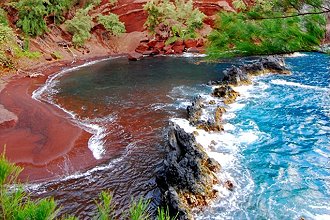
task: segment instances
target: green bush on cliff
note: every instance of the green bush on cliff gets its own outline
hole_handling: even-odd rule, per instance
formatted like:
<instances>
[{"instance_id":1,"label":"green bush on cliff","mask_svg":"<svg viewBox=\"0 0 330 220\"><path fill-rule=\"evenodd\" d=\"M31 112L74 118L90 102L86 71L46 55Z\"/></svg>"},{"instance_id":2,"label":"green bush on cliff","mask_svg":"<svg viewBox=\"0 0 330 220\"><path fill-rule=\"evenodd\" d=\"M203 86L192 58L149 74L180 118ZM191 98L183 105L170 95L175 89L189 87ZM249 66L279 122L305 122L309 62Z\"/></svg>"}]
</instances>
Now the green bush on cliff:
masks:
<instances>
[{"instance_id":1,"label":"green bush on cliff","mask_svg":"<svg viewBox=\"0 0 330 220\"><path fill-rule=\"evenodd\" d=\"M6 26L8 25L8 20L6 11L4 9L0 8L0 23Z\"/></svg>"},{"instance_id":2,"label":"green bush on cliff","mask_svg":"<svg viewBox=\"0 0 330 220\"><path fill-rule=\"evenodd\" d=\"M235 13L231 12L221 12L216 22L216 27L209 37L210 45L209 43L208 53L211 58L238 56L245 55L258 55L284 53L291 53L297 51L308 51L312 50L319 45L324 36L325 30L325 17L321 14L305 14L300 16L298 10L293 7L285 4L279 5L277 1L258 1L254 7L245 9L241 5L240 12ZM317 10L311 7L310 12Z\"/></svg>"},{"instance_id":3,"label":"green bush on cliff","mask_svg":"<svg viewBox=\"0 0 330 220\"><path fill-rule=\"evenodd\" d=\"M73 19L66 21L65 23L67 31L73 34L72 41L75 47L83 46L87 40L88 40L92 37L91 36L90 32L93 26L92 18L88 14L89 10L93 7L92 5L88 7L83 9L79 9Z\"/></svg>"},{"instance_id":4,"label":"green bush on cliff","mask_svg":"<svg viewBox=\"0 0 330 220\"><path fill-rule=\"evenodd\" d=\"M27 35L32 36L38 36L42 35L46 30L47 32L47 26L44 17L48 14L47 7L46 7L49 3L49 1L45 0L20 0L14 4L14 7L18 10L19 18L19 19L17 23L17 27L21 28L23 32Z\"/></svg>"},{"instance_id":5,"label":"green bush on cliff","mask_svg":"<svg viewBox=\"0 0 330 220\"><path fill-rule=\"evenodd\" d=\"M115 36L117 36L126 31L124 23L120 21L118 15L111 13L108 15L99 15L98 18L98 22L103 25L106 30L111 34Z\"/></svg>"},{"instance_id":6,"label":"green bush on cliff","mask_svg":"<svg viewBox=\"0 0 330 220\"><path fill-rule=\"evenodd\" d=\"M47 12L48 16L52 15L54 19L54 23L60 23L64 21L64 19L63 14L76 2L72 0L49 0L49 4L47 8Z\"/></svg>"},{"instance_id":7,"label":"green bush on cliff","mask_svg":"<svg viewBox=\"0 0 330 220\"><path fill-rule=\"evenodd\" d=\"M157 32L157 28L162 25L169 29L170 35L168 41L169 44L179 38L184 39L192 38L196 38L197 36L196 30L202 27L205 15L196 8L194 8L192 0L177 0L173 1L165 0L152 0L145 3L144 10L148 12L148 17L145 25L151 33Z\"/></svg>"},{"instance_id":8,"label":"green bush on cliff","mask_svg":"<svg viewBox=\"0 0 330 220\"><path fill-rule=\"evenodd\" d=\"M11 68L14 66L12 58L8 54L8 52L12 51L13 47L15 43L14 39L15 37L13 30L8 26L1 23L0 24L0 66L6 68Z\"/></svg>"}]
</instances>

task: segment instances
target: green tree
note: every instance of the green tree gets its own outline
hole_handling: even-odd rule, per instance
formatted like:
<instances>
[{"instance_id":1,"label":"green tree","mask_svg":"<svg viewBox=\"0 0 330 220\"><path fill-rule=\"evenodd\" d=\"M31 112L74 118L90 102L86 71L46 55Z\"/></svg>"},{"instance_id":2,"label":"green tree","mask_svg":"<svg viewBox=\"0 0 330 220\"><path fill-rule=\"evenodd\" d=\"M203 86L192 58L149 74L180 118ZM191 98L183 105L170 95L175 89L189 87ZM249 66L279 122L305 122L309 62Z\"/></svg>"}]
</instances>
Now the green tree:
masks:
<instances>
[{"instance_id":1,"label":"green tree","mask_svg":"<svg viewBox=\"0 0 330 220\"><path fill-rule=\"evenodd\" d=\"M47 0L20 0L14 4L14 6L18 11L19 15L19 19L17 23L17 27L21 28L23 32L27 35L32 36L38 36L42 35L46 30L47 32L47 26L44 17L48 14L47 5L48 7L51 3Z\"/></svg>"},{"instance_id":2,"label":"green tree","mask_svg":"<svg viewBox=\"0 0 330 220\"><path fill-rule=\"evenodd\" d=\"M203 13L196 8L194 8L192 0L177 0L173 1L165 0L152 0L145 3L144 10L148 12L148 17L145 25L151 33L155 33L157 28L161 25L163 25L169 29L170 34L167 43L171 43L175 41L180 38L183 39L196 38L197 36L196 30L202 27L205 16Z\"/></svg>"},{"instance_id":3,"label":"green tree","mask_svg":"<svg viewBox=\"0 0 330 220\"><path fill-rule=\"evenodd\" d=\"M79 9L73 19L66 21L65 23L67 31L73 34L72 41L73 43L76 47L83 46L85 42L91 38L91 36L90 32L93 26L92 18L88 14L89 10L94 6L92 4L88 7L83 9Z\"/></svg>"},{"instance_id":4,"label":"green tree","mask_svg":"<svg viewBox=\"0 0 330 220\"><path fill-rule=\"evenodd\" d=\"M98 22L103 25L106 30L111 34L115 36L117 36L120 34L126 32L124 23L120 21L118 16L116 14L110 13L110 14L105 16L103 15L99 15L98 18Z\"/></svg>"},{"instance_id":5,"label":"green tree","mask_svg":"<svg viewBox=\"0 0 330 220\"><path fill-rule=\"evenodd\" d=\"M263 1L259 0L251 7L238 0L234 2L239 12L221 12L218 17L215 30L210 34L208 53L211 58L228 57L246 55L257 55L283 53L289 53L297 51L309 51L315 49L320 43L324 36L326 20L324 14L324 2L319 0L301 1L280 0L274 1Z\"/></svg>"}]
</instances>

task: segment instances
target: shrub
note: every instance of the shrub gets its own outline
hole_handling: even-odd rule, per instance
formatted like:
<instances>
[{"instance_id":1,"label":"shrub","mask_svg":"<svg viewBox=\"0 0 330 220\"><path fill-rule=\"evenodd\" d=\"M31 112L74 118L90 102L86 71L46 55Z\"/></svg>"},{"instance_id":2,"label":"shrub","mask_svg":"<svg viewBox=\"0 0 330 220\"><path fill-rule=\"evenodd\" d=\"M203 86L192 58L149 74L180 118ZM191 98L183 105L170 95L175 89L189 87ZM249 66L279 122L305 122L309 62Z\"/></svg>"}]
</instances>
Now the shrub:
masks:
<instances>
[{"instance_id":1,"label":"shrub","mask_svg":"<svg viewBox=\"0 0 330 220\"><path fill-rule=\"evenodd\" d=\"M145 25L151 33L155 33L157 28L162 24L169 28L170 34L168 42L172 42L179 38L185 39L192 38L196 38L197 36L196 30L202 27L205 15L193 6L193 0L177 0L173 1L165 0L151 0L146 3L144 7L148 14L148 17Z\"/></svg>"},{"instance_id":2,"label":"shrub","mask_svg":"<svg viewBox=\"0 0 330 220\"><path fill-rule=\"evenodd\" d=\"M11 57L7 55L7 51L10 50L12 50L14 44L15 44L14 40L14 36L15 36L13 31L10 27L3 25L5 24L0 23L0 66L6 68L13 68L14 65Z\"/></svg>"},{"instance_id":3,"label":"shrub","mask_svg":"<svg viewBox=\"0 0 330 220\"><path fill-rule=\"evenodd\" d=\"M44 17L48 14L47 7L46 7L49 3L48 1L44 0L20 0L14 4L14 6L18 11L19 15L19 19L17 23L17 27L21 28L23 32L27 35L32 36L39 36L43 34L47 31L47 26Z\"/></svg>"},{"instance_id":4,"label":"shrub","mask_svg":"<svg viewBox=\"0 0 330 220\"><path fill-rule=\"evenodd\" d=\"M8 25L7 13L6 12L4 9L0 8L0 23L6 26Z\"/></svg>"},{"instance_id":5,"label":"shrub","mask_svg":"<svg viewBox=\"0 0 330 220\"><path fill-rule=\"evenodd\" d=\"M105 16L103 15L99 15L98 18L98 22L103 25L106 30L111 34L117 36L120 34L126 32L124 23L120 21L118 15L111 13L110 14Z\"/></svg>"},{"instance_id":6,"label":"shrub","mask_svg":"<svg viewBox=\"0 0 330 220\"><path fill-rule=\"evenodd\" d=\"M83 46L85 42L91 38L91 36L90 32L93 26L92 18L88 15L88 11L94 6L90 6L84 9L79 9L73 19L65 22L66 27L67 31L73 34L72 41L75 47Z\"/></svg>"}]
</instances>

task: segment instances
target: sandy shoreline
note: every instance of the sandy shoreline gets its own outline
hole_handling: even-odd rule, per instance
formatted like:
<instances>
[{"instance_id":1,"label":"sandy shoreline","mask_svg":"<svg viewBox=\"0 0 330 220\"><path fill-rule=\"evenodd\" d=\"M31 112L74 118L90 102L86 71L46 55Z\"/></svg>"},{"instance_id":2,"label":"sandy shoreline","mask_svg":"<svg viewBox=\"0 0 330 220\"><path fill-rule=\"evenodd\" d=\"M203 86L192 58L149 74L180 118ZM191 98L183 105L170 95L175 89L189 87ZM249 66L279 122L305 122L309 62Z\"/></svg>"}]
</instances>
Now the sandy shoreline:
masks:
<instances>
[{"instance_id":1,"label":"sandy shoreline","mask_svg":"<svg viewBox=\"0 0 330 220\"><path fill-rule=\"evenodd\" d=\"M69 69L89 62L121 55L95 56L89 59L80 60L72 64L71 60L67 60L51 63L45 69L45 64L24 72L40 72L44 75L36 78L30 78L23 75L14 75L9 78L4 80L0 79L0 152L4 150L6 144L6 155L9 160L23 167L25 169L20 176L22 181L27 181L37 182L57 178L72 173L77 170L84 170L90 168L95 162L92 152L88 148L88 141L91 136L91 134L78 127L66 113L51 104L40 102L32 98L32 92L45 83L49 76L58 72L64 69ZM69 169L63 166L69 162L70 164Z\"/></svg>"}]
</instances>

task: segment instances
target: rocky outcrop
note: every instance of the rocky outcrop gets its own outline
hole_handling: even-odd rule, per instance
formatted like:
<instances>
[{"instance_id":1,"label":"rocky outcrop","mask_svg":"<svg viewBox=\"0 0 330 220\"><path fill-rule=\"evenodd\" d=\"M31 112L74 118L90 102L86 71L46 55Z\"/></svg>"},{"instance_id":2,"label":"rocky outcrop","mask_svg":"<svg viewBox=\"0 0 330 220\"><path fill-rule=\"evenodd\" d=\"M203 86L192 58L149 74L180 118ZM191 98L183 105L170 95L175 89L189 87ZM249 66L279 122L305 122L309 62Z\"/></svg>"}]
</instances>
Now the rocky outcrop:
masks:
<instances>
[{"instance_id":1,"label":"rocky outcrop","mask_svg":"<svg viewBox=\"0 0 330 220\"><path fill-rule=\"evenodd\" d=\"M211 82L211 84L226 84L236 86L242 85L251 84L250 77L267 73L290 74L290 71L285 67L284 60L277 56L270 56L261 58L257 61L251 64L245 64L238 67L234 66L224 71L224 76L222 81L215 82Z\"/></svg>"},{"instance_id":2,"label":"rocky outcrop","mask_svg":"<svg viewBox=\"0 0 330 220\"><path fill-rule=\"evenodd\" d=\"M165 55L174 54L182 54L183 52L200 53L204 52L204 40L202 39L189 39L184 41L180 40L170 44L166 44L166 40L168 36L164 39L161 35L157 34L156 34L154 38L150 38L144 39L141 40L140 43L134 51L142 54L146 56L152 56L160 54L167 54Z\"/></svg>"},{"instance_id":3,"label":"rocky outcrop","mask_svg":"<svg viewBox=\"0 0 330 220\"><path fill-rule=\"evenodd\" d=\"M208 156L201 145L197 143L193 134L189 134L177 125L171 124L168 133L167 155L163 163L162 169L158 171L157 178L157 183L163 195L163 205L169 207L170 214L180 220L188 219L192 219L192 217L189 210L194 207L207 205L210 201L216 197L217 191L212 188L214 184L219 183L215 173L220 170L220 164Z\"/></svg>"},{"instance_id":4,"label":"rocky outcrop","mask_svg":"<svg viewBox=\"0 0 330 220\"><path fill-rule=\"evenodd\" d=\"M13 113L4 108L4 106L0 104L0 129L3 128L13 127L16 123L18 119L18 117Z\"/></svg>"},{"instance_id":5,"label":"rocky outcrop","mask_svg":"<svg viewBox=\"0 0 330 220\"><path fill-rule=\"evenodd\" d=\"M235 102L238 96L240 96L240 94L234 90L231 86L227 85L223 85L225 86L220 86L214 89L213 93L211 94L215 97L222 98L224 104L230 104Z\"/></svg>"}]
</instances>

